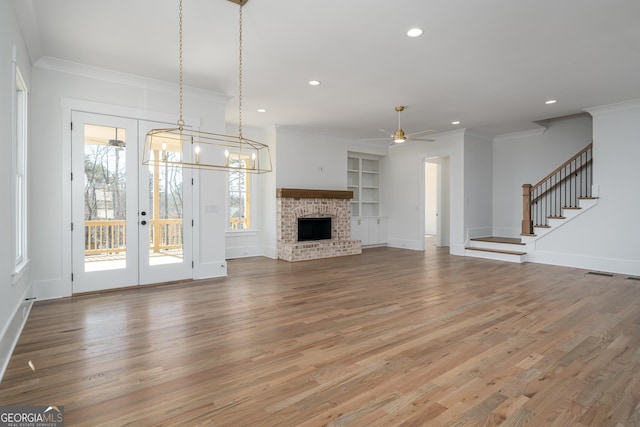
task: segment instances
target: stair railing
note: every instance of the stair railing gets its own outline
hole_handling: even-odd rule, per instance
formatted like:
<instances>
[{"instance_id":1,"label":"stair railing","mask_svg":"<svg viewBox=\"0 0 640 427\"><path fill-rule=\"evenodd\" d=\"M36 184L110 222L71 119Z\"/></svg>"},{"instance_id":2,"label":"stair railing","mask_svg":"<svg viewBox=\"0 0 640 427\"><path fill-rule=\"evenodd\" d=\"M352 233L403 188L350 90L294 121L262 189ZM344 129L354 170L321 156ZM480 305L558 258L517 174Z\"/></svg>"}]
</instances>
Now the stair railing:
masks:
<instances>
[{"instance_id":1,"label":"stair railing","mask_svg":"<svg viewBox=\"0 0 640 427\"><path fill-rule=\"evenodd\" d=\"M592 145L591 143L574 156L533 186L529 184L523 184L523 208L522 235L533 235L533 227L548 227L548 218L562 218L562 208L578 208L578 199L591 197L592 181Z\"/></svg>"}]
</instances>

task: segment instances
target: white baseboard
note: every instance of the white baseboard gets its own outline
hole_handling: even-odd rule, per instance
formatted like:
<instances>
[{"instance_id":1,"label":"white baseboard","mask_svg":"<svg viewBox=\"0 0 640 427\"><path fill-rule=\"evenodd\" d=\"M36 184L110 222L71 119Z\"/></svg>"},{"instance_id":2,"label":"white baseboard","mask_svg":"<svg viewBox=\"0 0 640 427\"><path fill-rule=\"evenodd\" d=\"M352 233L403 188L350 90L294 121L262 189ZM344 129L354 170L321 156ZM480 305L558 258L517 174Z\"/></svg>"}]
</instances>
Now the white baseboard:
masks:
<instances>
[{"instance_id":1,"label":"white baseboard","mask_svg":"<svg viewBox=\"0 0 640 427\"><path fill-rule=\"evenodd\" d=\"M39 300L45 300L61 298L70 296L73 294L71 280L65 281L59 278L57 279L36 281L32 281L33 291L33 295Z\"/></svg>"},{"instance_id":2,"label":"white baseboard","mask_svg":"<svg viewBox=\"0 0 640 427\"><path fill-rule=\"evenodd\" d=\"M423 243L416 240L396 239L390 238L387 246L395 248L407 249L416 250L423 250Z\"/></svg>"},{"instance_id":3,"label":"white baseboard","mask_svg":"<svg viewBox=\"0 0 640 427\"><path fill-rule=\"evenodd\" d=\"M640 261L636 260L607 258L553 252L537 250L528 254L527 260L531 262L545 264L577 268L596 271L608 272L618 274L640 277Z\"/></svg>"},{"instance_id":4,"label":"white baseboard","mask_svg":"<svg viewBox=\"0 0 640 427\"><path fill-rule=\"evenodd\" d=\"M249 257L262 256L262 248L255 246L246 246L242 247L227 247L225 252L225 256L227 259L244 258Z\"/></svg>"},{"instance_id":5,"label":"white baseboard","mask_svg":"<svg viewBox=\"0 0 640 427\"><path fill-rule=\"evenodd\" d=\"M31 298L27 299L27 296L32 292L29 286L23 296L20 303L16 308L0 337L0 382L1 382L14 350L29 315L34 299Z\"/></svg>"},{"instance_id":6,"label":"white baseboard","mask_svg":"<svg viewBox=\"0 0 640 427\"><path fill-rule=\"evenodd\" d=\"M464 256L465 256L465 245L455 244L456 245L451 245L449 246L451 255Z\"/></svg>"},{"instance_id":7,"label":"white baseboard","mask_svg":"<svg viewBox=\"0 0 640 427\"><path fill-rule=\"evenodd\" d=\"M278 259L278 254L277 247L273 247L269 246L271 247L263 247L262 250L262 256L273 259Z\"/></svg>"},{"instance_id":8,"label":"white baseboard","mask_svg":"<svg viewBox=\"0 0 640 427\"><path fill-rule=\"evenodd\" d=\"M220 261L205 263L196 264L194 269L193 276L194 279L202 279L222 277L227 277L227 262L224 260Z\"/></svg>"}]
</instances>

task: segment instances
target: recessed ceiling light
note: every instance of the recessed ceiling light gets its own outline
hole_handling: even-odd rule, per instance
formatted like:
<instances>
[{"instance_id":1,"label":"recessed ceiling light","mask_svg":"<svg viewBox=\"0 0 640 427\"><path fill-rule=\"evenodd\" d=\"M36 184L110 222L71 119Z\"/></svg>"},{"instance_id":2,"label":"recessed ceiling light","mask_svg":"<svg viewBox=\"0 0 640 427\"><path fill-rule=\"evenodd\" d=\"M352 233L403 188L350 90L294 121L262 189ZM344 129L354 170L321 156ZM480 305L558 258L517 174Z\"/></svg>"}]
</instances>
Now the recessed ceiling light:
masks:
<instances>
[{"instance_id":1,"label":"recessed ceiling light","mask_svg":"<svg viewBox=\"0 0 640 427\"><path fill-rule=\"evenodd\" d=\"M557 100L553 99L545 101L545 104L550 105L548 104L553 104L557 102Z\"/></svg>"},{"instance_id":2,"label":"recessed ceiling light","mask_svg":"<svg viewBox=\"0 0 640 427\"><path fill-rule=\"evenodd\" d=\"M454 125L458 125L462 122L458 121L452 121L451 124Z\"/></svg>"},{"instance_id":3,"label":"recessed ceiling light","mask_svg":"<svg viewBox=\"0 0 640 427\"><path fill-rule=\"evenodd\" d=\"M406 34L409 37L413 38L421 36L423 34L423 30L419 28L413 28L409 30L408 30Z\"/></svg>"},{"instance_id":4,"label":"recessed ceiling light","mask_svg":"<svg viewBox=\"0 0 640 427\"><path fill-rule=\"evenodd\" d=\"M267 111L267 110L263 108L259 108L258 110L257 108L257 112L264 113Z\"/></svg>"},{"instance_id":5,"label":"recessed ceiling light","mask_svg":"<svg viewBox=\"0 0 640 427\"><path fill-rule=\"evenodd\" d=\"M313 86L317 86L321 84L322 83L318 80L310 80L309 83L309 85Z\"/></svg>"}]
</instances>

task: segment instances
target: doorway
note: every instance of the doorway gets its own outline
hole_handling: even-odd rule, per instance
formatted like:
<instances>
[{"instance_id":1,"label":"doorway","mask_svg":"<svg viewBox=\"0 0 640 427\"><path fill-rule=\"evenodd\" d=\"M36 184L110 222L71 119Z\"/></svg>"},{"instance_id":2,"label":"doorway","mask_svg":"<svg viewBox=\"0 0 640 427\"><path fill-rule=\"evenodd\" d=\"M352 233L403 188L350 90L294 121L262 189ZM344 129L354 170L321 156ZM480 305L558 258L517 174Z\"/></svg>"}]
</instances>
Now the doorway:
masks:
<instances>
[{"instance_id":1,"label":"doorway","mask_svg":"<svg viewBox=\"0 0 640 427\"><path fill-rule=\"evenodd\" d=\"M192 274L192 257L191 170L173 166L142 166L141 161L144 139L148 130L168 125L134 119L83 112L72 111L71 155L72 173L72 250L73 294L190 278ZM163 145L162 152L159 148L151 153L155 156L179 157L189 154L178 152L180 148Z\"/></svg>"},{"instance_id":2,"label":"doorway","mask_svg":"<svg viewBox=\"0 0 640 427\"><path fill-rule=\"evenodd\" d=\"M450 164L449 157L426 158L424 165L425 189L425 205L424 209L425 215L424 221L425 239L425 248L428 249L434 247L444 247L449 246L450 242L450 172Z\"/></svg>"}]
</instances>

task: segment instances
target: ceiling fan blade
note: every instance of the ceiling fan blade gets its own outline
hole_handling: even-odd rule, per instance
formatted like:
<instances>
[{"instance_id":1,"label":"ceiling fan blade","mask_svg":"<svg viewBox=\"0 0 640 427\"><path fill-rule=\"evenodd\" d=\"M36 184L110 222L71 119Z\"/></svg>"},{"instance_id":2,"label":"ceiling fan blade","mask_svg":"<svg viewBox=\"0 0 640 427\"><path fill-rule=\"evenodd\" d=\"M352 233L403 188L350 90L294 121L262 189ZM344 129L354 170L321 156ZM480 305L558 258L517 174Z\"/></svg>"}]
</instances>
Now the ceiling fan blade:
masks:
<instances>
[{"instance_id":1,"label":"ceiling fan blade","mask_svg":"<svg viewBox=\"0 0 640 427\"><path fill-rule=\"evenodd\" d=\"M388 140L391 138L389 137L386 137L382 138L375 138L361 139L356 140L358 141L369 141L384 140Z\"/></svg>"},{"instance_id":2,"label":"ceiling fan blade","mask_svg":"<svg viewBox=\"0 0 640 427\"><path fill-rule=\"evenodd\" d=\"M428 129L430 130L426 130L418 132L411 133L406 135L409 138L423 134L427 133L434 132L434 129Z\"/></svg>"},{"instance_id":3,"label":"ceiling fan blade","mask_svg":"<svg viewBox=\"0 0 640 427\"><path fill-rule=\"evenodd\" d=\"M434 139L428 139L412 138L408 138L408 140L415 141L433 142L437 141Z\"/></svg>"}]
</instances>

